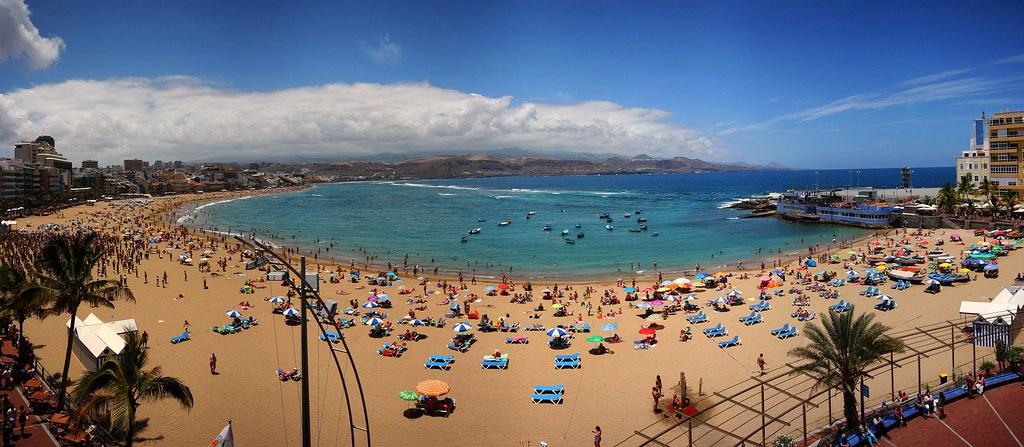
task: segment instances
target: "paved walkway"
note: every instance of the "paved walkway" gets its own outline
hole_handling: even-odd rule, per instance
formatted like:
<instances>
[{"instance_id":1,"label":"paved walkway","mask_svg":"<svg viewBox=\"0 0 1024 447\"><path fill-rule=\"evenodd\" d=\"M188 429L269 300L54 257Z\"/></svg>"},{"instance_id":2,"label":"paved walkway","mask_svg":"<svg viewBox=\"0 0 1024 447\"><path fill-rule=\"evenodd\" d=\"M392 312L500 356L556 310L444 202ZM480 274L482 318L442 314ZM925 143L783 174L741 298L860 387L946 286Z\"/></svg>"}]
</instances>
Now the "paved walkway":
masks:
<instances>
[{"instance_id":1,"label":"paved walkway","mask_svg":"<svg viewBox=\"0 0 1024 447\"><path fill-rule=\"evenodd\" d=\"M1024 408L1021 404L1024 400L1024 387L1019 383L1011 383L985 392L983 396L972 399L962 399L951 403L945 407L946 418L940 419L936 417L922 418L918 417L909 421L907 427L892 430L880 440L880 445L892 447L928 447L951 446L982 447L995 446L1024 447Z\"/></svg>"},{"instance_id":2,"label":"paved walkway","mask_svg":"<svg viewBox=\"0 0 1024 447\"><path fill-rule=\"evenodd\" d=\"M26 424L24 437L17 433L13 439L16 446L35 447L53 447L59 445L55 438L50 435L45 422L46 415L37 415L33 414L28 419L28 423ZM23 404L27 409L29 406L23 390L19 387L9 391L0 391L0 394L7 394L15 408L20 408ZM2 357L9 359L16 359L16 351L11 341L4 339L2 342Z\"/></svg>"}]
</instances>

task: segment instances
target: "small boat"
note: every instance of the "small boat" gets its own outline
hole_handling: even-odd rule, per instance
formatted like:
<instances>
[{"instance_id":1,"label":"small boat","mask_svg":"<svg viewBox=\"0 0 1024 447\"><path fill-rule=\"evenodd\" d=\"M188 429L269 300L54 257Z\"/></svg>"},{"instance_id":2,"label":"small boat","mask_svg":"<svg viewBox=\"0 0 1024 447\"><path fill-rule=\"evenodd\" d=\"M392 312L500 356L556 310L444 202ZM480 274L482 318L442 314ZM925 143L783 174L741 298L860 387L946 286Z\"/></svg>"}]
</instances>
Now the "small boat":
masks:
<instances>
[{"instance_id":1,"label":"small boat","mask_svg":"<svg viewBox=\"0 0 1024 447\"><path fill-rule=\"evenodd\" d=\"M507 221L502 221L498 223L498 226L506 226L511 224L512 222L509 220L505 220Z\"/></svg>"},{"instance_id":2,"label":"small boat","mask_svg":"<svg viewBox=\"0 0 1024 447\"><path fill-rule=\"evenodd\" d=\"M545 224L542 230L546 232L551 231L552 228L550 224Z\"/></svg>"},{"instance_id":3,"label":"small boat","mask_svg":"<svg viewBox=\"0 0 1024 447\"><path fill-rule=\"evenodd\" d=\"M580 227L581 229L581 224L578 224L578 222L575 226L575 228L579 229Z\"/></svg>"},{"instance_id":4,"label":"small boat","mask_svg":"<svg viewBox=\"0 0 1024 447\"><path fill-rule=\"evenodd\" d=\"M529 216L532 216L536 214L534 211L530 211L526 214Z\"/></svg>"},{"instance_id":5,"label":"small boat","mask_svg":"<svg viewBox=\"0 0 1024 447\"><path fill-rule=\"evenodd\" d=\"M476 228L469 230L469 235L478 234L481 232L481 228Z\"/></svg>"},{"instance_id":6,"label":"small boat","mask_svg":"<svg viewBox=\"0 0 1024 447\"><path fill-rule=\"evenodd\" d=\"M462 243L466 243L468 242L468 238L465 236L462 237L460 242Z\"/></svg>"},{"instance_id":7,"label":"small boat","mask_svg":"<svg viewBox=\"0 0 1024 447\"><path fill-rule=\"evenodd\" d=\"M638 217L637 220L637 222L647 222L647 218L645 217Z\"/></svg>"},{"instance_id":8,"label":"small boat","mask_svg":"<svg viewBox=\"0 0 1024 447\"><path fill-rule=\"evenodd\" d=\"M611 225L606 225L605 228L606 230L610 231L614 230L614 227Z\"/></svg>"},{"instance_id":9,"label":"small boat","mask_svg":"<svg viewBox=\"0 0 1024 447\"><path fill-rule=\"evenodd\" d=\"M486 222L487 220L483 218L479 218L478 221L480 223Z\"/></svg>"},{"instance_id":10,"label":"small boat","mask_svg":"<svg viewBox=\"0 0 1024 447\"><path fill-rule=\"evenodd\" d=\"M628 231L634 233L640 233L642 230L639 228L628 228Z\"/></svg>"},{"instance_id":11,"label":"small boat","mask_svg":"<svg viewBox=\"0 0 1024 447\"><path fill-rule=\"evenodd\" d=\"M624 213L623 217L626 218L630 218L631 216L631 214L627 212L628 213Z\"/></svg>"},{"instance_id":12,"label":"small boat","mask_svg":"<svg viewBox=\"0 0 1024 447\"><path fill-rule=\"evenodd\" d=\"M611 218L607 218L606 221L606 223L612 223L613 221L613 219Z\"/></svg>"},{"instance_id":13,"label":"small boat","mask_svg":"<svg viewBox=\"0 0 1024 447\"><path fill-rule=\"evenodd\" d=\"M638 227L640 230L647 231L648 229L647 225L645 224L640 224Z\"/></svg>"},{"instance_id":14,"label":"small boat","mask_svg":"<svg viewBox=\"0 0 1024 447\"><path fill-rule=\"evenodd\" d=\"M599 219L608 219L610 218L610 214L608 213L603 213L599 215Z\"/></svg>"},{"instance_id":15,"label":"small boat","mask_svg":"<svg viewBox=\"0 0 1024 447\"><path fill-rule=\"evenodd\" d=\"M584 238L584 234L583 232L579 232L576 234L576 238L579 239L580 239Z\"/></svg>"},{"instance_id":16,"label":"small boat","mask_svg":"<svg viewBox=\"0 0 1024 447\"><path fill-rule=\"evenodd\" d=\"M924 276L917 272L905 270L893 269L887 271L887 275L891 278L895 280L901 280L908 281L912 283L920 283L924 280Z\"/></svg>"},{"instance_id":17,"label":"small boat","mask_svg":"<svg viewBox=\"0 0 1024 447\"><path fill-rule=\"evenodd\" d=\"M563 240L566 244L573 245L577 242L576 241L572 239L563 239Z\"/></svg>"},{"instance_id":18,"label":"small boat","mask_svg":"<svg viewBox=\"0 0 1024 447\"><path fill-rule=\"evenodd\" d=\"M949 285L955 282L963 282L970 281L970 278L966 275L940 274L942 273L931 273L926 276L931 279L938 281L942 285Z\"/></svg>"},{"instance_id":19,"label":"small boat","mask_svg":"<svg viewBox=\"0 0 1024 447\"><path fill-rule=\"evenodd\" d=\"M564 236L569 234L569 230L568 229L564 229L561 231L561 235Z\"/></svg>"},{"instance_id":20,"label":"small boat","mask_svg":"<svg viewBox=\"0 0 1024 447\"><path fill-rule=\"evenodd\" d=\"M930 259L934 259L939 257L946 256L945 252L942 250L932 250L927 252L927 258Z\"/></svg>"},{"instance_id":21,"label":"small boat","mask_svg":"<svg viewBox=\"0 0 1024 447\"><path fill-rule=\"evenodd\" d=\"M657 232L653 232L649 234L651 235L649 236L655 237L659 236L659 233Z\"/></svg>"},{"instance_id":22,"label":"small boat","mask_svg":"<svg viewBox=\"0 0 1024 447\"><path fill-rule=\"evenodd\" d=\"M634 214L638 215L642 213L640 212L643 210L639 210L639 209L635 211Z\"/></svg>"}]
</instances>

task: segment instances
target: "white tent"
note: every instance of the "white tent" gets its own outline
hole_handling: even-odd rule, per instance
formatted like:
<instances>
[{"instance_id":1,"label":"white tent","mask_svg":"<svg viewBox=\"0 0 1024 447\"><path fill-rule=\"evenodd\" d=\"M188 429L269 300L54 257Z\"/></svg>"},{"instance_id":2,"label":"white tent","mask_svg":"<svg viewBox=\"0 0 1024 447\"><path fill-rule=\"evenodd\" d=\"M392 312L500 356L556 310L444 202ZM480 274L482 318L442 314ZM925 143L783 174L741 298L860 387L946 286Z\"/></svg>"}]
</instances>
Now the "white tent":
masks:
<instances>
[{"instance_id":1,"label":"white tent","mask_svg":"<svg viewBox=\"0 0 1024 447\"><path fill-rule=\"evenodd\" d=\"M121 334L137 331L137 326L134 319L121 320L105 323L93 314L89 314L84 320L75 317L75 342L73 350L88 370L94 370L99 368L108 356L122 354L126 344ZM66 322L66 327L70 327L71 319Z\"/></svg>"},{"instance_id":2,"label":"white tent","mask_svg":"<svg viewBox=\"0 0 1024 447\"><path fill-rule=\"evenodd\" d=\"M1012 344L1013 327L1017 316L1024 307L1024 288L1013 286L1003 290L988 302L961 301L960 314L975 317L973 324L975 343L980 346L994 346L998 339L1008 344Z\"/></svg>"}]
</instances>

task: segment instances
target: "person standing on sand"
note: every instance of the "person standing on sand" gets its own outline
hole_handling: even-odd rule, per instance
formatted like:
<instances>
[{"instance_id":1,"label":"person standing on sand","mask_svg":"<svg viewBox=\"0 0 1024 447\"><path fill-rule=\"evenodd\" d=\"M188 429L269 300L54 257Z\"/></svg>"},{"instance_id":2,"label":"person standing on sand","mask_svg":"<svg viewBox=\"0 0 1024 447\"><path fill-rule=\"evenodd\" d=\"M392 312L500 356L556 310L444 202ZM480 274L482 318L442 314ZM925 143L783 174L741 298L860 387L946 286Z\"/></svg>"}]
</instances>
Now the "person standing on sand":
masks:
<instances>
[{"instance_id":1,"label":"person standing on sand","mask_svg":"<svg viewBox=\"0 0 1024 447\"><path fill-rule=\"evenodd\" d=\"M657 390L659 395L663 395L663 387L662 380L660 376L661 375L656 375L656 378L655 387Z\"/></svg>"},{"instance_id":2,"label":"person standing on sand","mask_svg":"<svg viewBox=\"0 0 1024 447\"><path fill-rule=\"evenodd\" d=\"M211 375L216 375L217 357L216 359L215 353L211 353L210 360L210 369Z\"/></svg>"},{"instance_id":3,"label":"person standing on sand","mask_svg":"<svg viewBox=\"0 0 1024 447\"><path fill-rule=\"evenodd\" d=\"M653 406L653 410L656 414L658 411L658 405L661 395L659 391L657 386L653 386L652 389Z\"/></svg>"},{"instance_id":4,"label":"person standing on sand","mask_svg":"<svg viewBox=\"0 0 1024 447\"><path fill-rule=\"evenodd\" d=\"M148 339L149 337L147 332L145 331L144 330L141 336L141 344L140 344L143 349L148 348Z\"/></svg>"},{"instance_id":5,"label":"person standing on sand","mask_svg":"<svg viewBox=\"0 0 1024 447\"><path fill-rule=\"evenodd\" d=\"M597 447L601 447L602 433L600 426L595 426L595 427L592 433L593 433L594 437L594 446Z\"/></svg>"},{"instance_id":6,"label":"person standing on sand","mask_svg":"<svg viewBox=\"0 0 1024 447\"><path fill-rule=\"evenodd\" d=\"M766 374L766 362L764 358L764 354L760 352L757 362L758 368L759 366L760 374L762 376Z\"/></svg>"}]
</instances>

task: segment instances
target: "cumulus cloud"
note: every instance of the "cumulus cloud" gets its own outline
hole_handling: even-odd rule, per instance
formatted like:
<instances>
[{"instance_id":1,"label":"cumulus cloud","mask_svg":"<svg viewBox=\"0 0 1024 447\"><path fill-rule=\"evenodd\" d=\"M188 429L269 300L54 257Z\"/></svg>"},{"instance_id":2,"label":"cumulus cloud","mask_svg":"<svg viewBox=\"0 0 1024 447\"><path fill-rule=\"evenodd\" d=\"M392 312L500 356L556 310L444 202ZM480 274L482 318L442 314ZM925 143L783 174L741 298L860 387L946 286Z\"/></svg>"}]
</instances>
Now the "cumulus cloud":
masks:
<instances>
[{"instance_id":1,"label":"cumulus cloud","mask_svg":"<svg viewBox=\"0 0 1024 447\"><path fill-rule=\"evenodd\" d=\"M43 37L30 19L30 12L24 0L0 0L0 63L10 59L24 58L32 69L42 69L48 67L56 61L64 47L64 41L58 37Z\"/></svg>"},{"instance_id":2,"label":"cumulus cloud","mask_svg":"<svg viewBox=\"0 0 1024 447\"><path fill-rule=\"evenodd\" d=\"M375 46L364 42L360 42L360 47L363 52L374 61L379 64L386 65L395 65L401 60L402 54L402 48L397 44L391 41L390 35L385 35Z\"/></svg>"},{"instance_id":3,"label":"cumulus cloud","mask_svg":"<svg viewBox=\"0 0 1024 447\"><path fill-rule=\"evenodd\" d=\"M64 153L74 159L120 160L125 157L191 159L301 155L338 157L369 155L383 151L418 153L452 152L511 147L542 151L610 152L625 155L647 153L657 156L712 156L720 154L711 138L699 132L667 122L668 113L658 109L632 108L605 101L552 104L529 102L515 103L512 97L490 97L418 83L377 84L373 83L333 84L268 91L239 91L221 88L191 77L105 79L101 80L73 80L0 93L0 135L9 143L16 138L31 138L40 134L53 135Z\"/></svg>"}]
</instances>

